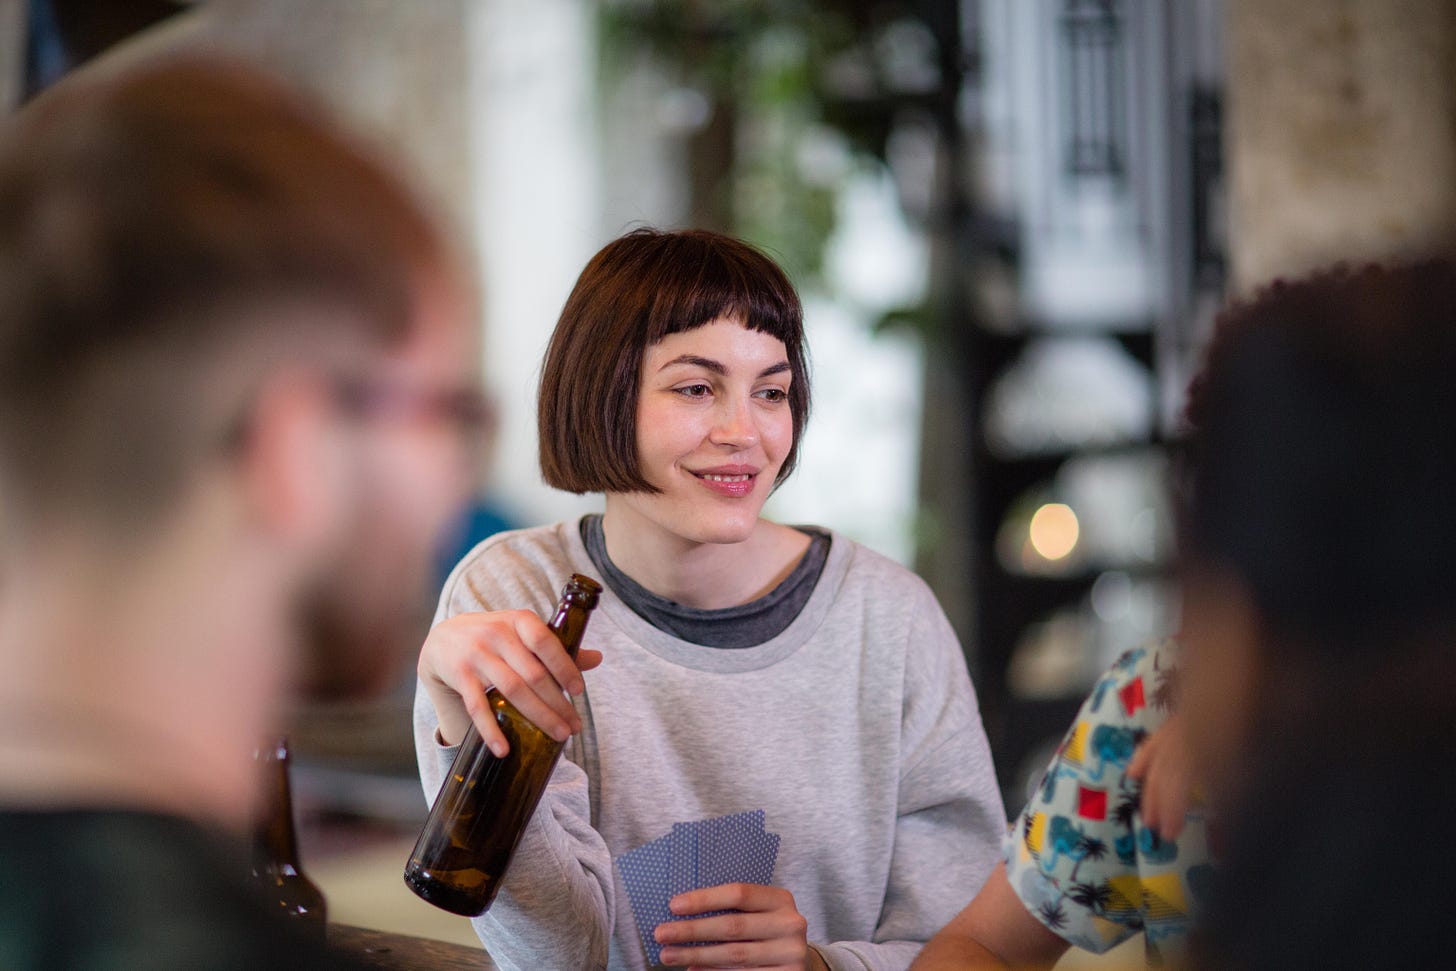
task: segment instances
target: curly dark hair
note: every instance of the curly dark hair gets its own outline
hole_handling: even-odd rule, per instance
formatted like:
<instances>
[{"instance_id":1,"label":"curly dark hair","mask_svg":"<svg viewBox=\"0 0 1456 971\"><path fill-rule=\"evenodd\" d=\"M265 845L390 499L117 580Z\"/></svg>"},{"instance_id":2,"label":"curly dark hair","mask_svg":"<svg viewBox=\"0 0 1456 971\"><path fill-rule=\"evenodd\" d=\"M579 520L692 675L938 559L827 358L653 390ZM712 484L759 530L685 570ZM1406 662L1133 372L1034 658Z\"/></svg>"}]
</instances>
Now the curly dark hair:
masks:
<instances>
[{"instance_id":1,"label":"curly dark hair","mask_svg":"<svg viewBox=\"0 0 1456 971\"><path fill-rule=\"evenodd\" d=\"M1181 544L1186 555L1217 559L1247 578L1261 611L1272 624L1317 638L1326 646L1366 644L1377 631L1387 643L1400 627L1420 627L1456 608L1456 387L1456 265L1446 258L1384 266L1336 267L1298 281L1277 281L1246 301L1234 303L1220 316L1200 374L1191 385L1178 467Z\"/></svg>"}]
</instances>

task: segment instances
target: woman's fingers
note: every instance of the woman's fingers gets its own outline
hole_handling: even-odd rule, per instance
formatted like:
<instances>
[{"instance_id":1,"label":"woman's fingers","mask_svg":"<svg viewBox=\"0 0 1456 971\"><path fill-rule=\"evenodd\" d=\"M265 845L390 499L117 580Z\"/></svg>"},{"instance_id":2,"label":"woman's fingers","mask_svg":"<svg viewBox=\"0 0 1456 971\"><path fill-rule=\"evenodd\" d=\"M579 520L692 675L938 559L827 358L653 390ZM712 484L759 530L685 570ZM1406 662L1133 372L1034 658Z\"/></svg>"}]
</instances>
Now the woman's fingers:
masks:
<instances>
[{"instance_id":1,"label":"woman's fingers","mask_svg":"<svg viewBox=\"0 0 1456 971\"><path fill-rule=\"evenodd\" d=\"M422 649L419 667L420 678L435 705L443 742L457 744L468 722L473 722L492 752L503 757L509 745L496 724L496 715L485 694L492 687L534 725L561 742L581 728L580 719L565 692L579 693L585 688L580 669L545 623L530 611L501 611L457 615L435 626ZM591 668L602 662L599 651L583 652Z\"/></svg>"},{"instance_id":2,"label":"woman's fingers","mask_svg":"<svg viewBox=\"0 0 1456 971\"><path fill-rule=\"evenodd\" d=\"M665 945L661 957L664 965L712 968L803 968L808 949L806 938L807 921L797 910L792 894L782 888L736 882L680 894L670 902L673 912L680 915L713 913L709 916L661 924L656 930L657 940Z\"/></svg>"},{"instance_id":3,"label":"woman's fingers","mask_svg":"<svg viewBox=\"0 0 1456 971\"><path fill-rule=\"evenodd\" d=\"M469 681L462 686L465 693L460 696L466 711L486 746L499 757L509 750L509 744L497 724L488 700L486 689L479 682ZM462 730L456 738L448 739L441 732L441 740L451 744L457 744L463 740L464 732Z\"/></svg>"},{"instance_id":4,"label":"woman's fingers","mask_svg":"<svg viewBox=\"0 0 1456 971\"><path fill-rule=\"evenodd\" d=\"M533 681L533 686L544 695L549 693L558 699L563 691L573 696L581 693L585 687L579 667L547 625L532 613L522 612L515 616L515 629L522 645L526 646L549 674L551 680L547 682L542 680ZM568 712L572 707L566 702L565 708Z\"/></svg>"}]
</instances>

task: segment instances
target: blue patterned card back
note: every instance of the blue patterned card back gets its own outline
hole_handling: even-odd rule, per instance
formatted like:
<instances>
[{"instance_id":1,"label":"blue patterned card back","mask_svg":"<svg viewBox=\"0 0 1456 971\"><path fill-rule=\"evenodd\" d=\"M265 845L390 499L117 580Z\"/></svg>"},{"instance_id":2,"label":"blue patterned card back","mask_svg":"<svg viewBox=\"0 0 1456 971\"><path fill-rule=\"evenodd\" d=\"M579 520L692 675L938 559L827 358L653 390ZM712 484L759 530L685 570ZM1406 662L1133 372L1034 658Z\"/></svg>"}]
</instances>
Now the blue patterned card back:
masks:
<instances>
[{"instance_id":1,"label":"blue patterned card back","mask_svg":"<svg viewBox=\"0 0 1456 971\"><path fill-rule=\"evenodd\" d=\"M687 917L673 915L668 905L671 898L686 891L730 883L771 884L781 837L765 831L765 812L760 809L701 820L675 823L670 833L619 855L615 860L631 903L634 920L650 965L659 965L661 947L654 938L655 929L664 922L713 916L718 912Z\"/></svg>"},{"instance_id":2,"label":"blue patterned card back","mask_svg":"<svg viewBox=\"0 0 1456 971\"><path fill-rule=\"evenodd\" d=\"M671 837L661 837L621 855L615 860L631 903L635 923L651 965L659 965L661 945L654 939L656 926L673 918L668 905L671 895L668 891L668 876Z\"/></svg>"}]
</instances>

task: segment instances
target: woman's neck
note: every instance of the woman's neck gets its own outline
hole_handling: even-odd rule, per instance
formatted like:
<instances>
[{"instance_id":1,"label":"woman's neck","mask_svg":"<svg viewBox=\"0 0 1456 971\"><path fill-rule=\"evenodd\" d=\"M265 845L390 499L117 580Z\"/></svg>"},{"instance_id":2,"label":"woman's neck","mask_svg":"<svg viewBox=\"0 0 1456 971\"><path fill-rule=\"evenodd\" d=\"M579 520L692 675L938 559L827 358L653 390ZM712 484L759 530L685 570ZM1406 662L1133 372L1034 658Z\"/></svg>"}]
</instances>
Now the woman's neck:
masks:
<instances>
[{"instance_id":1,"label":"woman's neck","mask_svg":"<svg viewBox=\"0 0 1456 971\"><path fill-rule=\"evenodd\" d=\"M602 527L608 555L617 569L654 594L684 605L704 609L720 609L744 604L768 594L791 573L808 548L812 538L799 531L761 518L745 540L734 543L697 542L637 520L631 510L612 503L609 496Z\"/></svg>"}]
</instances>

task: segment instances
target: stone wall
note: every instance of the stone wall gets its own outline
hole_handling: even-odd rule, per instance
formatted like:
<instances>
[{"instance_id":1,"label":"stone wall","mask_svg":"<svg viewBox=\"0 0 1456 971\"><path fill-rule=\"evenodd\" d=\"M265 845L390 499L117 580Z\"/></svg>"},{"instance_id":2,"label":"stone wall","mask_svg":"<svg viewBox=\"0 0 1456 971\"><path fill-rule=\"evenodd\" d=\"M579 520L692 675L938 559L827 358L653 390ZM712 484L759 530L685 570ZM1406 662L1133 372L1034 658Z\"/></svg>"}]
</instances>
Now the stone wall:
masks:
<instances>
[{"instance_id":1,"label":"stone wall","mask_svg":"<svg viewBox=\"0 0 1456 971\"><path fill-rule=\"evenodd\" d=\"M1364 260L1421 250L1450 236L1456 214L1456 2L1436 0L1229 0L1227 17L1229 122L1227 133L1233 280L1241 291L1276 276L1296 274L1337 259Z\"/></svg>"}]
</instances>

